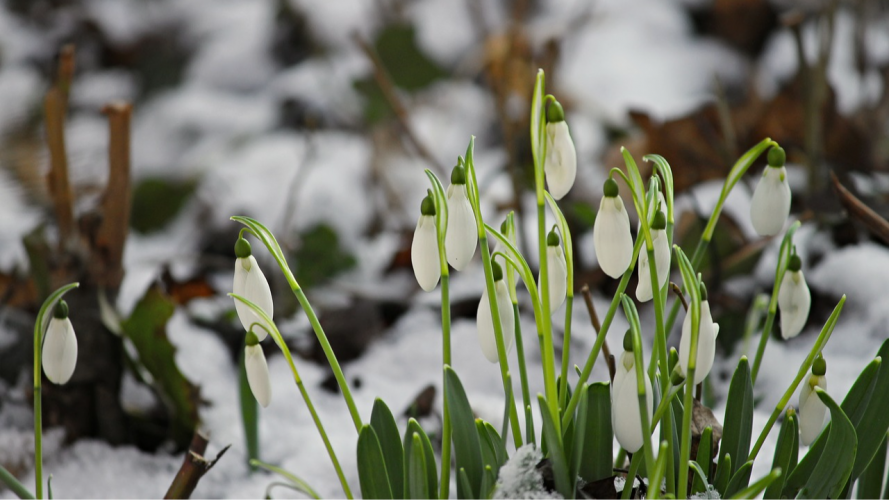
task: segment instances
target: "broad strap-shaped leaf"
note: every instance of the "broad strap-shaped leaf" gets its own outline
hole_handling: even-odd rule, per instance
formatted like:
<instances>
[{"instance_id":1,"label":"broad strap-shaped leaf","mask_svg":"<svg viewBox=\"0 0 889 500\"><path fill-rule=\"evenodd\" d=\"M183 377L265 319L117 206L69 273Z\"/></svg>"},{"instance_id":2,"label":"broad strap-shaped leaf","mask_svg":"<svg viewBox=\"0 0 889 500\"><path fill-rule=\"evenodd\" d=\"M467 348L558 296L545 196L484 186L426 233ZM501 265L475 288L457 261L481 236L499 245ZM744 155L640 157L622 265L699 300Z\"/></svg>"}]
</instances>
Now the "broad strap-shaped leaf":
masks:
<instances>
[{"instance_id":1,"label":"broad strap-shaped leaf","mask_svg":"<svg viewBox=\"0 0 889 500\"><path fill-rule=\"evenodd\" d=\"M579 476L579 471L583 460L588 420L589 384L584 384L577 389L581 391L580 402L578 406L576 418L572 420L569 425L573 434L570 439L570 450L567 454L569 461L569 477L576 478ZM567 446L569 442L566 433L565 441Z\"/></svg>"},{"instance_id":2,"label":"broad strap-shaped leaf","mask_svg":"<svg viewBox=\"0 0 889 500\"><path fill-rule=\"evenodd\" d=\"M406 480L407 488L405 492L407 493L406 498L417 499L423 499L430 498L429 485L427 481L426 474L427 464L422 442L420 436L413 432L410 448L410 452L406 452Z\"/></svg>"},{"instance_id":3,"label":"broad strap-shaped leaf","mask_svg":"<svg viewBox=\"0 0 889 500\"><path fill-rule=\"evenodd\" d=\"M698 444L697 453L695 460L698 465L704 472L705 477L709 478L712 459L712 427L706 427L702 433ZM704 483L696 476L691 491L692 494L705 491L708 483Z\"/></svg>"},{"instance_id":4,"label":"broad strap-shaped leaf","mask_svg":"<svg viewBox=\"0 0 889 500\"><path fill-rule=\"evenodd\" d=\"M796 498L838 498L851 474L858 445L858 440L852 423L843 411L826 392L816 387L816 394L828 408L830 412L831 424L824 451L808 481L798 494Z\"/></svg>"},{"instance_id":5,"label":"broad strap-shaped leaf","mask_svg":"<svg viewBox=\"0 0 889 500\"><path fill-rule=\"evenodd\" d=\"M461 498L479 498L483 469L483 464L480 444L473 414L461 382L458 376L450 366L445 366L445 396L448 402L448 410L453 429L453 440L457 470L460 471L458 478L462 481L461 476L465 476L468 483L462 486L458 484L458 493ZM470 493L468 497L464 496L467 491Z\"/></svg>"},{"instance_id":6,"label":"broad strap-shaped leaf","mask_svg":"<svg viewBox=\"0 0 889 500\"><path fill-rule=\"evenodd\" d=\"M869 437L860 442L858 451L852 471L852 481L856 479L870 463L880 446L880 440L873 437L885 435L889 429L889 396L889 369L881 370L877 376L873 392L877 397L871 398L859 421L855 425L857 435ZM889 339L882 344L877 357L889 359Z\"/></svg>"},{"instance_id":7,"label":"broad strap-shaped leaf","mask_svg":"<svg viewBox=\"0 0 889 500\"><path fill-rule=\"evenodd\" d=\"M881 446L871 462L861 475L858 481L857 499L871 499L880 498L883 491L883 483L887 454L887 440L884 435Z\"/></svg>"},{"instance_id":8,"label":"broad strap-shaped leaf","mask_svg":"<svg viewBox=\"0 0 889 500\"><path fill-rule=\"evenodd\" d=\"M721 457L718 463L716 473L712 484L720 494L720 497L724 498L731 478L732 459L730 454L720 454Z\"/></svg>"},{"instance_id":9,"label":"broad strap-shaped leaf","mask_svg":"<svg viewBox=\"0 0 889 500\"><path fill-rule=\"evenodd\" d=\"M587 409L585 422L577 421L577 426L585 425L584 438L584 445L582 449L582 457L579 472L579 476L587 482L592 482L613 476L612 465L613 455L613 435L611 415L611 405L610 384L606 382L598 382L590 385L587 392Z\"/></svg>"},{"instance_id":10,"label":"broad strap-shaped leaf","mask_svg":"<svg viewBox=\"0 0 889 500\"><path fill-rule=\"evenodd\" d=\"M393 495L381 446L375 431L370 425L366 424L360 429L357 448L357 461L361 491L363 499L392 499Z\"/></svg>"},{"instance_id":11,"label":"broad strap-shaped leaf","mask_svg":"<svg viewBox=\"0 0 889 500\"><path fill-rule=\"evenodd\" d=\"M720 455L731 454L732 457L738 457L729 475L733 477L738 470L743 466L750 450L753 418L753 389L748 361L746 357L742 357L733 375L729 389L725 415L725 420ZM727 492L725 496L731 496ZM746 483L741 487L746 487Z\"/></svg>"},{"instance_id":12,"label":"broad strap-shaped leaf","mask_svg":"<svg viewBox=\"0 0 889 500\"><path fill-rule=\"evenodd\" d=\"M753 461L748 461L743 464L733 475L726 488L724 497L731 497L740 491L748 487L748 485L752 471Z\"/></svg>"},{"instance_id":13,"label":"broad strap-shaped leaf","mask_svg":"<svg viewBox=\"0 0 889 500\"><path fill-rule=\"evenodd\" d=\"M496 461L496 466L495 471L499 472L499 468L503 466L508 461L509 457L505 445L505 441L492 425L488 422L484 422L484 425L487 435L491 442L494 450Z\"/></svg>"},{"instance_id":14,"label":"broad strap-shaped leaf","mask_svg":"<svg viewBox=\"0 0 889 500\"><path fill-rule=\"evenodd\" d=\"M435 454L430 439L420 425L415 419L411 418L408 422L407 430L405 434L404 442L405 458L405 476L406 480L405 487L406 492L411 491L408 482L410 456L413 452L413 435L419 436L425 458L424 462L426 466L425 477L427 484L427 489L430 496L435 496L438 491L438 472L436 467Z\"/></svg>"},{"instance_id":15,"label":"broad strap-shaped leaf","mask_svg":"<svg viewBox=\"0 0 889 500\"><path fill-rule=\"evenodd\" d=\"M794 410L791 407L787 412L779 434L772 465L772 470L779 469L787 471L770 483L765 491L763 499L780 499L781 495L787 475L792 472L796 465L798 460L799 444L799 434L798 421Z\"/></svg>"},{"instance_id":16,"label":"broad strap-shaped leaf","mask_svg":"<svg viewBox=\"0 0 889 500\"><path fill-rule=\"evenodd\" d=\"M388 474L393 496L399 498L404 498L404 449L399 431L393 415L388 407L381 399L377 398L374 403L370 423L379 441Z\"/></svg>"},{"instance_id":17,"label":"broad strap-shaped leaf","mask_svg":"<svg viewBox=\"0 0 889 500\"><path fill-rule=\"evenodd\" d=\"M553 473L557 491L565 498L574 498L575 481L570 478L569 465L566 459L560 436L556 428L545 399L543 395L538 394L538 400L542 416L543 424L543 432L548 448L548 455L552 463Z\"/></svg>"}]
</instances>

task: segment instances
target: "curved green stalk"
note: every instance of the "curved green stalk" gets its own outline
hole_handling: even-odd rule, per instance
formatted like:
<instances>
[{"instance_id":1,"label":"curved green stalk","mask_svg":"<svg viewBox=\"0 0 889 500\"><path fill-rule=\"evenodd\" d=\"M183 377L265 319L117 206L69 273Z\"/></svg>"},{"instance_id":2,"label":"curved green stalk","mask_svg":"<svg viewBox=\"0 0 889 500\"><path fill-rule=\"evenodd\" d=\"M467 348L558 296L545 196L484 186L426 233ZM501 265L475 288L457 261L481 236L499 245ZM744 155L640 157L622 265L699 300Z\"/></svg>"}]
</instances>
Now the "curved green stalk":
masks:
<instances>
[{"instance_id":1,"label":"curved green stalk","mask_svg":"<svg viewBox=\"0 0 889 500\"><path fill-rule=\"evenodd\" d=\"M347 481L321 421L306 389L296 367L290 351L273 320L258 306L244 297L230 292L228 295L250 307L264 322L272 328L268 333L285 356L290 368L297 386L301 394L327 450L329 456L334 467L346 497L350 499L353 497Z\"/></svg>"},{"instance_id":2,"label":"curved green stalk","mask_svg":"<svg viewBox=\"0 0 889 500\"><path fill-rule=\"evenodd\" d=\"M769 303L768 313L758 346L751 373L752 379L752 383L755 384L767 343L770 337L771 330L773 326L777 311L777 302L780 288L791 254L793 236L802 223L795 221L787 230L780 246L771 299Z\"/></svg>"},{"instance_id":3,"label":"curved green stalk","mask_svg":"<svg viewBox=\"0 0 889 500\"><path fill-rule=\"evenodd\" d=\"M677 490L677 498L687 498L688 479L688 475L691 441L691 420L693 404L694 383L701 315L700 280L694 273L692 265L680 248L674 244L674 249L682 276L684 285L689 296L691 320L690 343L684 395L682 427L680 450L680 457Z\"/></svg>"},{"instance_id":4,"label":"curved green stalk","mask_svg":"<svg viewBox=\"0 0 889 500\"><path fill-rule=\"evenodd\" d=\"M650 479L656 468L650 437L651 431L647 400L647 390L644 378L648 376L645 370L642 352L641 327L638 313L632 300L627 294L622 294L621 302L632 333L634 361L640 417L643 439L643 449L646 468Z\"/></svg>"},{"instance_id":5,"label":"curved green stalk","mask_svg":"<svg viewBox=\"0 0 889 500\"><path fill-rule=\"evenodd\" d=\"M282 251L273 234L263 225L254 219L243 216L235 216L230 219L244 224L254 236L262 241L278 264L291 289L307 316L331 368L355 425L356 431L360 431L363 424L348 383L324 331L312 307L289 267Z\"/></svg>"},{"instance_id":6,"label":"curved green stalk","mask_svg":"<svg viewBox=\"0 0 889 500\"><path fill-rule=\"evenodd\" d=\"M565 324L561 370L560 374L561 385L559 389L559 407L564 410L567 403L567 395L568 375L570 360L570 347L574 289L574 269L572 236L566 218L555 200L548 191L544 191L545 198L557 220L562 239L567 274Z\"/></svg>"},{"instance_id":7,"label":"curved green stalk","mask_svg":"<svg viewBox=\"0 0 889 500\"><path fill-rule=\"evenodd\" d=\"M34 347L33 358L33 383L34 427L35 437L34 441L35 469L35 495L37 499L42 499L43 495L42 472L42 351L42 342L48 323L48 314L52 314L52 309L65 293L80 286L78 282L74 282L59 288L48 297L41 306L36 319L33 334Z\"/></svg>"}]
</instances>

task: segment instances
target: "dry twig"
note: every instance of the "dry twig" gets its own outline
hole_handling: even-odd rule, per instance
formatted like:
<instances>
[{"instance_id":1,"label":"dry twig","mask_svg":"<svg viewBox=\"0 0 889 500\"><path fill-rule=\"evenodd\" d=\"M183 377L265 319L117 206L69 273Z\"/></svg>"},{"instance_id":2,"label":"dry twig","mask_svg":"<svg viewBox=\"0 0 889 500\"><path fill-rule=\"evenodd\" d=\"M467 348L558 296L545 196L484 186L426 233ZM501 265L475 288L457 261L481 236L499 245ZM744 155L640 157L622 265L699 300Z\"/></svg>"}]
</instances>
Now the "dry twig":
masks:
<instances>
[{"instance_id":1,"label":"dry twig","mask_svg":"<svg viewBox=\"0 0 889 500\"><path fill-rule=\"evenodd\" d=\"M222 457L231 445L227 446L221 450L213 460L209 461L204 457L208 443L207 437L199 431L196 431L182 464L164 498L169 499L189 499L199 481Z\"/></svg>"},{"instance_id":2,"label":"dry twig","mask_svg":"<svg viewBox=\"0 0 889 500\"><path fill-rule=\"evenodd\" d=\"M592 325L596 333L598 334L601 327L592 299L591 293L588 284L584 284L581 290L587 308L590 316ZM602 349L602 354L608 367L610 378L613 382L616 373L616 369L614 357L611 353L607 341L603 340Z\"/></svg>"},{"instance_id":3,"label":"dry twig","mask_svg":"<svg viewBox=\"0 0 889 500\"><path fill-rule=\"evenodd\" d=\"M846 209L849 215L863 223L872 234L879 238L885 243L889 244L889 222L865 204L841 184L834 173L830 171L830 176L833 188L837 194L843 207Z\"/></svg>"}]
</instances>

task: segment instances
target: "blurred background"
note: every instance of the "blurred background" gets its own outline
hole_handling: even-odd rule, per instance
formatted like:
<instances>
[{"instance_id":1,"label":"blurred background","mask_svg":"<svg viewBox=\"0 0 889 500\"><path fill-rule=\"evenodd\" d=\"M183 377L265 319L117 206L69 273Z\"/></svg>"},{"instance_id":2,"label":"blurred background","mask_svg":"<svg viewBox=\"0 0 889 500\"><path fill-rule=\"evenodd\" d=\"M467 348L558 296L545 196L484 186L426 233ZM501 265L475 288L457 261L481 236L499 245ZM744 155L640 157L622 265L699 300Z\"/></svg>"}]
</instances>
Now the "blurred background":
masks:
<instances>
[{"instance_id":1,"label":"blurred background","mask_svg":"<svg viewBox=\"0 0 889 500\"><path fill-rule=\"evenodd\" d=\"M433 435L439 425L441 344L437 293L424 294L414 280L408 252L430 169L444 180L474 134L484 217L495 226L513 209L520 219L520 242L535 267L533 172L529 138L529 103L537 68L546 70L547 90L562 102L578 154L577 182L561 205L574 231L577 286L590 285L597 310L604 312L617 285L596 266L591 229L608 169L623 166L618 149L664 155L674 170L677 198L676 240L692 252L731 165L747 149L769 136L787 150L794 216L805 222L795 238L814 297L808 325L798 339L770 342L757 395L764 409L777 401L840 295L850 298L826 356L831 387L842 393L889 332L889 254L884 216L889 214L889 3L881 0L816 1L766 0L480 0L4 0L0 2L0 464L33 485L32 334L36 311L48 293L71 280L83 284L68 297L80 349L77 370L65 387L44 383L45 467L58 497L162 497L196 428L209 432L209 457L230 443L232 447L195 493L207 497L259 497L271 478L248 470L239 403L238 362L244 335L229 297L238 227L229 217L249 214L273 230L322 321L365 415L378 395L398 414L419 416ZM771 291L778 242L758 237L749 220L749 201L765 159L758 161L730 197L702 270L720 333L717 360L704 400L720 414L731 371L757 337L762 317L748 316L756 294ZM259 413L260 457L305 477L323 495L339 495L335 476L282 356L265 341L273 382L273 404ZM255 242L254 251L275 293L275 318L291 347L349 477L356 479L354 428L307 320L265 249ZM479 258L452 279L455 363L478 415L499 425L503 399L498 368L485 362L476 341L474 315L484 284ZM571 362L584 363L594 334L586 309L575 306ZM522 307L531 375L540 374L531 307ZM626 327L618 319L607 338L617 346ZM863 205L874 209L877 218L861 216ZM600 362L592 378L608 377ZM560 332L564 312L553 317Z\"/></svg>"}]
</instances>

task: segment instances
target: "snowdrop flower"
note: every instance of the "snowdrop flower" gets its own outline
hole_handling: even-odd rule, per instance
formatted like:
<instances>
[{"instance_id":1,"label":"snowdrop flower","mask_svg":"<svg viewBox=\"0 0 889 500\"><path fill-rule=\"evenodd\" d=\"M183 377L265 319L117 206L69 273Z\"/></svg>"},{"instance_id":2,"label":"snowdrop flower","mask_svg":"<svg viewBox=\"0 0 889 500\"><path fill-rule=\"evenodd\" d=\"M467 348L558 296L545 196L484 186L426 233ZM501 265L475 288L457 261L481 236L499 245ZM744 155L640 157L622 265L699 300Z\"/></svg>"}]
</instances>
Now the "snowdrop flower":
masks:
<instances>
[{"instance_id":1,"label":"snowdrop flower","mask_svg":"<svg viewBox=\"0 0 889 500\"><path fill-rule=\"evenodd\" d=\"M549 234L547 238L547 253L550 311L552 313L559 309L565 300L567 293L567 266L563 250L560 244L560 239L554 227ZM538 289L542 291L542 284L541 277L538 275Z\"/></svg>"},{"instance_id":2,"label":"snowdrop flower","mask_svg":"<svg viewBox=\"0 0 889 500\"><path fill-rule=\"evenodd\" d=\"M44 372L49 380L56 384L64 384L69 381L75 369L78 351L77 341L73 327L68 316L69 310L66 301L60 300L54 310L53 316L49 323L43 342L42 353L42 364Z\"/></svg>"},{"instance_id":3,"label":"snowdrop flower","mask_svg":"<svg viewBox=\"0 0 889 500\"><path fill-rule=\"evenodd\" d=\"M496 301L499 313L505 352L509 353L512 346L514 335L514 320L512 303L510 299L508 289L504 279L501 266L496 262L491 261ZM479 343L484 354L491 363L498 363L498 355L492 313L486 287L482 295L477 311L477 327Z\"/></svg>"},{"instance_id":4,"label":"snowdrop flower","mask_svg":"<svg viewBox=\"0 0 889 500\"><path fill-rule=\"evenodd\" d=\"M658 211L655 216L654 221L651 227L655 258L657 269L658 282L661 289L667 283L670 273L671 254L670 247L666 233L666 217L663 211ZM644 248L639 252L638 263L638 283L636 291L636 297L642 303L653 299L648 252Z\"/></svg>"},{"instance_id":5,"label":"snowdrop flower","mask_svg":"<svg viewBox=\"0 0 889 500\"><path fill-rule=\"evenodd\" d=\"M565 196L574 184L576 173L576 151L567 125L565 121L563 109L559 102L554 102L547 108L547 123L545 128L546 140L546 154L544 170L550 194L557 200Z\"/></svg>"},{"instance_id":6,"label":"snowdrop flower","mask_svg":"<svg viewBox=\"0 0 889 500\"><path fill-rule=\"evenodd\" d=\"M601 201L600 208L595 221L593 233L594 243L597 259L602 270L609 276L616 279L620 277L627 269L632 261L633 245L628 214L619 195L619 188L617 182L610 178L604 184L604 196Z\"/></svg>"},{"instance_id":7,"label":"snowdrop flower","mask_svg":"<svg viewBox=\"0 0 889 500\"><path fill-rule=\"evenodd\" d=\"M812 373L801 389L799 403L799 423L802 445L809 446L817 438L823 427L827 408L815 392L815 387L827 390L826 371L826 360L819 354L812 367Z\"/></svg>"},{"instance_id":8,"label":"snowdrop flower","mask_svg":"<svg viewBox=\"0 0 889 500\"><path fill-rule=\"evenodd\" d=\"M719 325L713 322L705 286L701 283L701 310L695 370L694 385L702 382L712 369L715 355L715 343L719 330ZM679 366L683 375L688 374L688 366L692 324L691 313L687 312L683 323L679 351Z\"/></svg>"},{"instance_id":9,"label":"snowdrop flower","mask_svg":"<svg viewBox=\"0 0 889 500\"><path fill-rule=\"evenodd\" d=\"M271 388L270 377L267 362L262 349L259 343L261 339L251 330L247 333L244 359L248 384L256 400L264 407L269 406L271 395Z\"/></svg>"},{"instance_id":10,"label":"snowdrop flower","mask_svg":"<svg viewBox=\"0 0 889 500\"><path fill-rule=\"evenodd\" d=\"M801 258L794 253L790 258L788 265L783 277L778 296L778 305L781 312L781 334L784 339L789 339L797 336L805 325L809 314L811 303L811 295L804 276L801 270Z\"/></svg>"},{"instance_id":11,"label":"snowdrop flower","mask_svg":"<svg viewBox=\"0 0 889 500\"><path fill-rule=\"evenodd\" d=\"M414 235L411 250L411 258L415 276L419 284L424 291L432 291L436 286L441 275L441 267L438 248L437 230L435 220L435 207L431 196L426 196L421 203L421 214Z\"/></svg>"},{"instance_id":12,"label":"snowdrop flower","mask_svg":"<svg viewBox=\"0 0 889 500\"><path fill-rule=\"evenodd\" d=\"M245 298L255 304L271 318L273 317L273 301L269 284L252 253L251 245L245 238L238 238L235 247L236 259L233 287L233 293ZM235 305L236 311L245 331L250 331L253 324L258 323L264 327L258 335L259 340L264 339L271 328L261 317L248 306L239 300L235 299Z\"/></svg>"},{"instance_id":13,"label":"snowdrop flower","mask_svg":"<svg viewBox=\"0 0 889 500\"><path fill-rule=\"evenodd\" d=\"M644 441L640 413L635 362L631 335L629 330L624 337L624 351L617 365L612 387L612 423L615 435L619 443L627 452L634 453L642 448ZM653 399L651 382L647 376L643 376L646 392L647 409L650 423L652 416Z\"/></svg>"},{"instance_id":14,"label":"snowdrop flower","mask_svg":"<svg viewBox=\"0 0 889 500\"><path fill-rule=\"evenodd\" d=\"M763 236L770 236L778 234L782 229L790 213L791 197L791 191L788 183L786 170L784 166L785 160L785 151L779 147L773 147L768 154L768 164L754 192L751 204L751 221L757 233Z\"/></svg>"},{"instance_id":15,"label":"snowdrop flower","mask_svg":"<svg viewBox=\"0 0 889 500\"><path fill-rule=\"evenodd\" d=\"M453 170L451 176L451 183L447 191L448 218L445 245L448 263L459 271L463 271L473 256L477 246L478 238L476 221L471 204L467 196L467 190L464 167L457 165Z\"/></svg>"}]
</instances>

